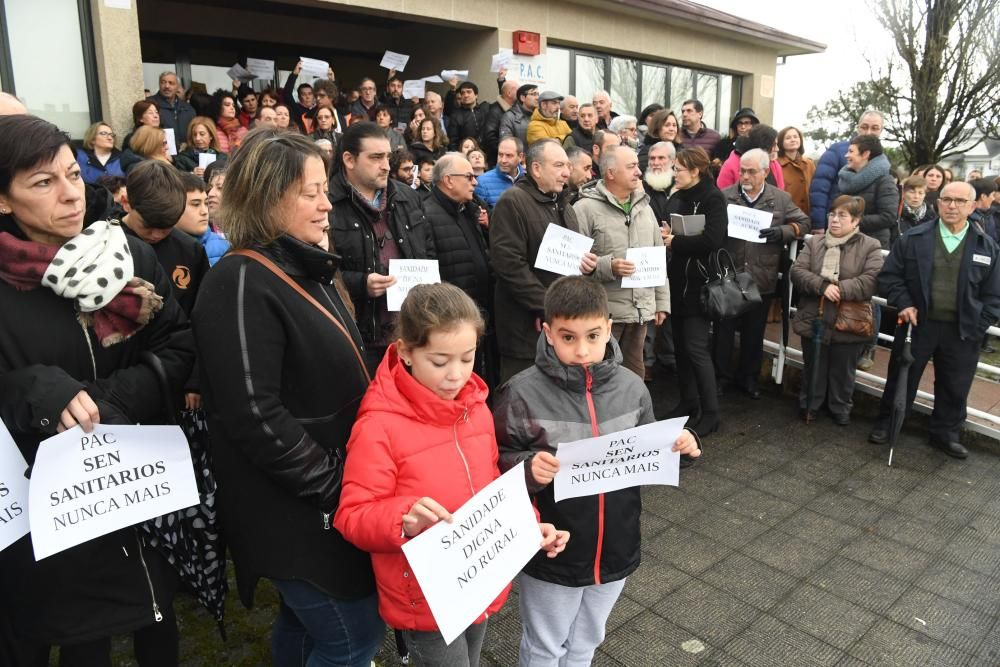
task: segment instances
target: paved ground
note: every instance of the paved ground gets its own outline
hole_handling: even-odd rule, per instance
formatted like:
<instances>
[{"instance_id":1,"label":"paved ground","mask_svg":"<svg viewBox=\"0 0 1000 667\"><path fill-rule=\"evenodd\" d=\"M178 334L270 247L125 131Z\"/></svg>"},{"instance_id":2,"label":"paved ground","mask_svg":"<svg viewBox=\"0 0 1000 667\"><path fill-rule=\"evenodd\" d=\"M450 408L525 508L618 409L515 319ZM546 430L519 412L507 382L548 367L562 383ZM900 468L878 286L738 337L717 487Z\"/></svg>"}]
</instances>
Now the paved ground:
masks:
<instances>
[{"instance_id":1,"label":"paved ground","mask_svg":"<svg viewBox=\"0 0 1000 667\"><path fill-rule=\"evenodd\" d=\"M769 384L762 400L755 402L742 395L726 396L724 428L707 440L705 461L682 473L680 489L650 487L644 494L642 567L631 578L611 618L608 636L594 663L601 666L748 665L775 667L817 665L998 666L1000 661L1000 450L994 442L972 441L969 460L960 463L925 445L920 417L905 431L892 468L886 467L887 449L866 444L873 408L870 397L855 409L855 424L841 429L825 416L808 427L797 420L796 402ZM275 596L267 584L260 585L257 608L247 612L231 592L227 614L228 642L222 643L206 614L182 597L177 606L182 626L182 665L268 665L269 625L275 614ZM501 613L491 619L483 665L515 666L520 628L515 593ZM675 402L670 377L652 385L658 414L664 414ZM389 634L377 664L399 665ZM116 664L129 665L127 641L116 642Z\"/></svg>"}]
</instances>

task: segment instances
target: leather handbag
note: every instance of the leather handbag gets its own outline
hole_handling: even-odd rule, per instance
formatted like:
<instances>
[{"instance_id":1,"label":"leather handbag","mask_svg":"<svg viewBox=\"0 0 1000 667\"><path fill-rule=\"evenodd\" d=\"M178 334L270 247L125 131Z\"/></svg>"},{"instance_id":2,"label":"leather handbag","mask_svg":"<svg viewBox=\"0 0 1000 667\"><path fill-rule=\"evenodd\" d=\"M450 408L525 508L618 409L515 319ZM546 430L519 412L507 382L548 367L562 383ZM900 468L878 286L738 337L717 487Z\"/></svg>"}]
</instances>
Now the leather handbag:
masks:
<instances>
[{"instance_id":1,"label":"leather handbag","mask_svg":"<svg viewBox=\"0 0 1000 667\"><path fill-rule=\"evenodd\" d=\"M717 320L737 318L762 302L759 290L748 271L737 271L731 255L724 249L718 249L709 255L707 270L699 261L699 269L707 282L702 286L700 296L702 311L708 319Z\"/></svg>"},{"instance_id":2,"label":"leather handbag","mask_svg":"<svg viewBox=\"0 0 1000 667\"><path fill-rule=\"evenodd\" d=\"M875 334L874 327L874 316L871 301L841 301L838 306L837 314L834 326L835 330L871 339Z\"/></svg>"}]
</instances>

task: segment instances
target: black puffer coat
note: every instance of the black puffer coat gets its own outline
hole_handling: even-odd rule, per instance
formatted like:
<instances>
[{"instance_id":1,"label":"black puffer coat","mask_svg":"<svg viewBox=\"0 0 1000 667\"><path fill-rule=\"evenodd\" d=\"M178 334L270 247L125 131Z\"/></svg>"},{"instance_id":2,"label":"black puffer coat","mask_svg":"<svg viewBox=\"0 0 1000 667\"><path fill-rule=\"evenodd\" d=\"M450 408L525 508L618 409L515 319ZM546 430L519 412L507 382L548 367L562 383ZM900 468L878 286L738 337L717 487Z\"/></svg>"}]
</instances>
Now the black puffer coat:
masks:
<instances>
[{"instance_id":1,"label":"black puffer coat","mask_svg":"<svg viewBox=\"0 0 1000 667\"><path fill-rule=\"evenodd\" d=\"M482 102L470 108L462 107L453 110L449 118L448 128L449 146L451 150L456 151L460 149L461 143L464 139L470 137L475 139L481 146L485 138L490 106L488 102Z\"/></svg>"},{"instance_id":2,"label":"black puffer coat","mask_svg":"<svg viewBox=\"0 0 1000 667\"><path fill-rule=\"evenodd\" d=\"M368 375L354 348L361 348L360 336L332 283L337 267L337 257L284 235L268 246L254 248L284 270L340 322L344 331L259 262L230 252L207 275L192 315L218 485L219 511L235 565L240 598L250 607L256 583L260 577L303 580L338 599L359 599L375 592L369 556L347 543L329 523L339 501L345 450L357 410L368 385Z\"/></svg>"},{"instance_id":3,"label":"black puffer coat","mask_svg":"<svg viewBox=\"0 0 1000 667\"><path fill-rule=\"evenodd\" d=\"M727 203L725 197L711 179L703 178L689 189L675 189L668 203L668 212L686 215L705 215L705 228L701 234L690 236L674 236L671 247L671 259L668 269L672 305L671 312L674 317L700 314L700 291L706 280L699 270L698 263L707 266L709 254L725 246L728 234Z\"/></svg>"},{"instance_id":4,"label":"black puffer coat","mask_svg":"<svg viewBox=\"0 0 1000 667\"><path fill-rule=\"evenodd\" d=\"M492 295L492 276L489 263L487 238L478 220L480 207L488 210L488 205L479 198L461 206L444 195L439 189L435 188L424 201L424 212L432 230L442 280L458 286L470 296L485 313L491 313Z\"/></svg>"},{"instance_id":5,"label":"black puffer coat","mask_svg":"<svg viewBox=\"0 0 1000 667\"><path fill-rule=\"evenodd\" d=\"M144 351L154 354L162 363L172 392L179 394L195 360L190 329L151 247L137 238L127 237L136 275L152 283L165 302L162 310L130 339L104 349L91 329L80 328L74 303L43 287L21 291L0 280L0 383L0 416L30 466L41 441L55 434L61 412L76 394L85 389L98 405L102 424L163 423L163 397L157 375L140 360ZM128 527L35 562L30 535L0 553L0 600L8 609L17 643L26 647L33 643L72 644L131 631L154 623L153 600L164 611L171 605L176 580L167 563L148 547L141 547L135 530ZM0 218L0 232L25 238L11 217ZM91 200L88 210L100 209L101 202Z\"/></svg>"}]
</instances>

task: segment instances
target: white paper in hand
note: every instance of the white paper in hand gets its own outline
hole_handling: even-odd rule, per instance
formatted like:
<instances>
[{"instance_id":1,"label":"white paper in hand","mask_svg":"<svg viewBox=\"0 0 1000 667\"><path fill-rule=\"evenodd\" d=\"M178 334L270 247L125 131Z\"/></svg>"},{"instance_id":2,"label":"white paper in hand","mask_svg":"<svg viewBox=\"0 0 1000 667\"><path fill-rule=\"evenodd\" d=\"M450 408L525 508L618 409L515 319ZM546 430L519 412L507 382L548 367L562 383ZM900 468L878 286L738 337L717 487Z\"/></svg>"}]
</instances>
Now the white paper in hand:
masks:
<instances>
[{"instance_id":1,"label":"white paper in hand","mask_svg":"<svg viewBox=\"0 0 1000 667\"><path fill-rule=\"evenodd\" d=\"M501 49L498 53L493 55L491 61L491 65L490 72L498 72L503 69L507 68L513 57L512 49Z\"/></svg>"},{"instance_id":2,"label":"white paper in hand","mask_svg":"<svg viewBox=\"0 0 1000 667\"><path fill-rule=\"evenodd\" d=\"M246 69L253 74L255 78L269 80L273 79L275 75L275 64L273 60L251 58L247 58L247 65Z\"/></svg>"},{"instance_id":3,"label":"white paper in hand","mask_svg":"<svg viewBox=\"0 0 1000 667\"><path fill-rule=\"evenodd\" d=\"M402 72L407 64L410 56L386 50L380 64L380 67L391 70L394 69L398 72Z\"/></svg>"},{"instance_id":4,"label":"white paper in hand","mask_svg":"<svg viewBox=\"0 0 1000 667\"><path fill-rule=\"evenodd\" d=\"M626 250L626 260L635 264L635 271L632 275L621 279L621 287L635 288L658 287L665 285L667 281L666 250L665 246L632 247Z\"/></svg>"},{"instance_id":5,"label":"white paper in hand","mask_svg":"<svg viewBox=\"0 0 1000 667\"><path fill-rule=\"evenodd\" d=\"M96 425L92 433L86 433L78 426L43 441L38 447L29 488L29 517L36 561L122 528L177 510L200 503L188 442L182 430L174 426Z\"/></svg>"},{"instance_id":6,"label":"white paper in hand","mask_svg":"<svg viewBox=\"0 0 1000 667\"><path fill-rule=\"evenodd\" d=\"M329 62L325 61L301 56L300 60L303 65L299 75L300 81L309 82L316 79L328 79Z\"/></svg>"},{"instance_id":7,"label":"white paper in hand","mask_svg":"<svg viewBox=\"0 0 1000 667\"><path fill-rule=\"evenodd\" d=\"M774 217L773 212L763 211L747 207L730 204L727 209L728 219L728 237L754 243L765 243L765 239L760 238L759 234L761 230L771 227Z\"/></svg>"},{"instance_id":8,"label":"white paper in hand","mask_svg":"<svg viewBox=\"0 0 1000 667\"><path fill-rule=\"evenodd\" d=\"M482 614L540 548L542 535L526 489L523 462L487 486L453 514L453 523L439 522L402 546L403 551L445 641L449 644Z\"/></svg>"},{"instance_id":9,"label":"white paper in hand","mask_svg":"<svg viewBox=\"0 0 1000 667\"><path fill-rule=\"evenodd\" d=\"M213 153L199 153L199 168L204 169L216 161L217 155Z\"/></svg>"},{"instance_id":10,"label":"white paper in hand","mask_svg":"<svg viewBox=\"0 0 1000 667\"><path fill-rule=\"evenodd\" d=\"M670 450L683 430L686 416L641 426L614 433L568 443L559 443L557 449L560 468L554 479L554 497L556 502L569 498L594 495L641 485L679 485L679 454Z\"/></svg>"},{"instance_id":11,"label":"white paper in hand","mask_svg":"<svg viewBox=\"0 0 1000 667\"><path fill-rule=\"evenodd\" d=\"M440 74L441 79L444 81L448 81L454 78L459 78L457 79L463 80L468 78L469 70L443 70Z\"/></svg>"},{"instance_id":12,"label":"white paper in hand","mask_svg":"<svg viewBox=\"0 0 1000 667\"><path fill-rule=\"evenodd\" d=\"M246 82L251 81L255 78L252 73L238 63L237 63L227 70L227 76L232 80L237 80Z\"/></svg>"},{"instance_id":13,"label":"white paper in hand","mask_svg":"<svg viewBox=\"0 0 1000 667\"><path fill-rule=\"evenodd\" d=\"M4 550L29 532L28 502L29 498L29 481L24 477L27 465L15 442L4 424L0 421L0 551Z\"/></svg>"},{"instance_id":14,"label":"white paper in hand","mask_svg":"<svg viewBox=\"0 0 1000 667\"><path fill-rule=\"evenodd\" d=\"M175 130L172 128L162 128L166 136L166 140L168 145L168 154L172 156L177 155L177 148L175 134Z\"/></svg>"},{"instance_id":15,"label":"white paper in hand","mask_svg":"<svg viewBox=\"0 0 1000 667\"><path fill-rule=\"evenodd\" d=\"M420 284L432 284L441 283L438 260L412 260L390 259L389 266L389 275L396 278L396 283L387 289L387 306L389 311L399 311L405 298L413 287Z\"/></svg>"},{"instance_id":16,"label":"white paper in hand","mask_svg":"<svg viewBox=\"0 0 1000 667\"><path fill-rule=\"evenodd\" d=\"M424 97L426 90L426 81L422 79L416 80L405 80L402 94L404 99L420 98Z\"/></svg>"},{"instance_id":17,"label":"white paper in hand","mask_svg":"<svg viewBox=\"0 0 1000 667\"><path fill-rule=\"evenodd\" d=\"M584 254L590 251L594 243L594 239L557 225L550 223L546 229L533 267L562 275L581 275L580 266Z\"/></svg>"}]
</instances>

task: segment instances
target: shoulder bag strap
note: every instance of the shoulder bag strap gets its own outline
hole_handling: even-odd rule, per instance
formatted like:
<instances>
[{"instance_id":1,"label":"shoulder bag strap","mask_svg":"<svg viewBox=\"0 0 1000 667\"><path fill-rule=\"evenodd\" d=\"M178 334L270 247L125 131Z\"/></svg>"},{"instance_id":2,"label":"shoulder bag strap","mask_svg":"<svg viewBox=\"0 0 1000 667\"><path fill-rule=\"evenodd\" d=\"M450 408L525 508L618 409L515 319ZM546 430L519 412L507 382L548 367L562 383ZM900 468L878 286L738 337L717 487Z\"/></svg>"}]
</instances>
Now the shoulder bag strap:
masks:
<instances>
[{"instance_id":1,"label":"shoulder bag strap","mask_svg":"<svg viewBox=\"0 0 1000 667\"><path fill-rule=\"evenodd\" d=\"M371 377L364 359L353 338L341 322L302 287L294 281L279 267L266 257L255 251L247 249L230 250L229 255L239 255L244 256L259 263L276 275L331 321L350 344L366 379L370 383Z\"/></svg>"}]
</instances>

